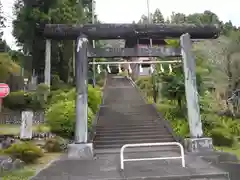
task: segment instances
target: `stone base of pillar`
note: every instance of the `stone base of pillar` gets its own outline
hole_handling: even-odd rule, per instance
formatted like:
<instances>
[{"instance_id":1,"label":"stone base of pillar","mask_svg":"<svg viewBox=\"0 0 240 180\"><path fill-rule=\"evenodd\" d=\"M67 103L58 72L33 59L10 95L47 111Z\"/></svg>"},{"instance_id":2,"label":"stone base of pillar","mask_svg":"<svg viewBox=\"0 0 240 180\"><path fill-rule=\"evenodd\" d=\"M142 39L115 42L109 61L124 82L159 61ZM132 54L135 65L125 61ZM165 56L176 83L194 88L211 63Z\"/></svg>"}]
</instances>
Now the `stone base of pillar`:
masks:
<instances>
[{"instance_id":1,"label":"stone base of pillar","mask_svg":"<svg viewBox=\"0 0 240 180\"><path fill-rule=\"evenodd\" d=\"M215 150L213 148L213 143L212 138L204 137L206 138L188 138L184 140L184 145L185 151L190 152L197 152L195 153L203 152L207 152Z\"/></svg>"},{"instance_id":2,"label":"stone base of pillar","mask_svg":"<svg viewBox=\"0 0 240 180\"><path fill-rule=\"evenodd\" d=\"M68 147L68 158L75 159L88 160L92 160L94 155L93 152L93 144L91 143L87 143L85 144L69 144Z\"/></svg>"}]
</instances>

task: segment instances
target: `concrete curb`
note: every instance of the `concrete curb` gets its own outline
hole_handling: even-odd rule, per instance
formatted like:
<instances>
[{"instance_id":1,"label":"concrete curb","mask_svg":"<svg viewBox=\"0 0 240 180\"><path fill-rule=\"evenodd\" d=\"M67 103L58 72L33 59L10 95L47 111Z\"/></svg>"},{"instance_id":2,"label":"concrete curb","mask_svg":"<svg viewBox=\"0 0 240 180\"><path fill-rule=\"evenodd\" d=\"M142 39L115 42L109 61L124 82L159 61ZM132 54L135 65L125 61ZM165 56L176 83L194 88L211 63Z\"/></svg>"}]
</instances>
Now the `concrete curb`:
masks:
<instances>
[{"instance_id":1,"label":"concrete curb","mask_svg":"<svg viewBox=\"0 0 240 180\"><path fill-rule=\"evenodd\" d=\"M52 160L42 168L36 171L34 176L30 177L30 179L28 180L34 180L35 177L40 173L48 168L54 163L60 160L62 156L60 156L60 157L54 160Z\"/></svg>"},{"instance_id":2,"label":"concrete curb","mask_svg":"<svg viewBox=\"0 0 240 180\"><path fill-rule=\"evenodd\" d=\"M105 100L106 93L105 90L108 78L107 74L106 74L103 87L102 96L101 105L100 103L99 109L94 118L92 125L92 129L93 129L91 133L90 132L88 136L89 138L88 140L91 144L93 141L96 133L95 131L95 127L99 118L99 115L101 111L102 106L103 107Z\"/></svg>"}]
</instances>

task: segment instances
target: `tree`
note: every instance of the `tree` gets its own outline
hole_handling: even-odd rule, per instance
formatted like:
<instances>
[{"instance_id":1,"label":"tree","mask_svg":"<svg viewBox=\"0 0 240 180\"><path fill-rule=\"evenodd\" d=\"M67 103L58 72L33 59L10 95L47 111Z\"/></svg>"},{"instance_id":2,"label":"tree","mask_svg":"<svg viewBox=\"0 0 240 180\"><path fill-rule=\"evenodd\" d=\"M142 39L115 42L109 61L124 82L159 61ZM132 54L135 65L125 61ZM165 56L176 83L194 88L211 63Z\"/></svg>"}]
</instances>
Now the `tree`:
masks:
<instances>
[{"instance_id":1,"label":"tree","mask_svg":"<svg viewBox=\"0 0 240 180\"><path fill-rule=\"evenodd\" d=\"M186 22L187 16L185 14L181 13L176 13L174 11L170 17L170 22L174 24L181 24Z\"/></svg>"},{"instance_id":2,"label":"tree","mask_svg":"<svg viewBox=\"0 0 240 180\"><path fill-rule=\"evenodd\" d=\"M6 28L5 24L6 18L4 17L3 10L2 2L0 0L0 52L8 52L10 49L5 40L3 40L3 36L4 28Z\"/></svg>"},{"instance_id":3,"label":"tree","mask_svg":"<svg viewBox=\"0 0 240 180\"><path fill-rule=\"evenodd\" d=\"M149 24L149 19L146 15L142 15L141 18L138 23L141 24Z\"/></svg>"},{"instance_id":4,"label":"tree","mask_svg":"<svg viewBox=\"0 0 240 180\"><path fill-rule=\"evenodd\" d=\"M222 23L222 31L223 35L229 36L230 34L233 30L237 30L238 29L234 26L233 25L231 21L229 21L225 23Z\"/></svg>"},{"instance_id":5,"label":"tree","mask_svg":"<svg viewBox=\"0 0 240 180\"><path fill-rule=\"evenodd\" d=\"M228 77L228 96L231 96L232 92L239 88L240 88L240 81L239 77L240 73L240 65L239 60L240 60L239 56L240 52L240 32L231 32L230 35L230 40L226 47L224 48L223 52L225 56L225 70L226 74Z\"/></svg>"},{"instance_id":6,"label":"tree","mask_svg":"<svg viewBox=\"0 0 240 180\"><path fill-rule=\"evenodd\" d=\"M4 17L3 10L2 1L0 1L0 41L4 41L2 39L3 34L3 30L6 26L5 25L6 18Z\"/></svg>"},{"instance_id":7,"label":"tree","mask_svg":"<svg viewBox=\"0 0 240 180\"><path fill-rule=\"evenodd\" d=\"M156 9L154 13L153 14L152 20L154 24L160 23L164 23L165 21L163 15L159 9Z\"/></svg>"},{"instance_id":8,"label":"tree","mask_svg":"<svg viewBox=\"0 0 240 180\"><path fill-rule=\"evenodd\" d=\"M13 28L14 26L13 34L16 39L18 43L22 48L25 55L30 55L32 59L33 68L38 76L41 83L43 80L44 68L45 60L45 43L44 38L40 35L39 31L39 27L44 27L45 24L50 23L62 23L69 24L80 23L84 23L88 22L90 18L91 8L91 1L87 0L79 1L77 4L76 1L70 0L17 0L15 3L14 10L16 18L13 22ZM52 73L59 76L61 80L67 83L72 80L73 72L73 51L74 45L72 41L52 41L52 54L51 52Z\"/></svg>"},{"instance_id":9,"label":"tree","mask_svg":"<svg viewBox=\"0 0 240 180\"><path fill-rule=\"evenodd\" d=\"M219 25L220 23L219 17L214 13L208 10L207 10L203 12L200 17L201 17L201 23L204 24L215 24Z\"/></svg>"}]
</instances>

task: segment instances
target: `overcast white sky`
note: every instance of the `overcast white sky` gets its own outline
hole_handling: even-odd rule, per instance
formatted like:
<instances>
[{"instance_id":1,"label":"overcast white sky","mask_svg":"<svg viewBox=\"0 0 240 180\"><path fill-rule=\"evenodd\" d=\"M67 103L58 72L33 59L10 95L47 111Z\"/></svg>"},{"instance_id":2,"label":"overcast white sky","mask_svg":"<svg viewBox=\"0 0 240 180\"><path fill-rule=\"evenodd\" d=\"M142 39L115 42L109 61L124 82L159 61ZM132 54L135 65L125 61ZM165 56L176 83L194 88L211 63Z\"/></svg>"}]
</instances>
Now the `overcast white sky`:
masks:
<instances>
[{"instance_id":1,"label":"overcast white sky","mask_svg":"<svg viewBox=\"0 0 240 180\"><path fill-rule=\"evenodd\" d=\"M198 12L202 12L205 10L210 10L215 13L219 16L221 20L226 21L231 20L236 25L240 25L240 13L239 9L240 5L240 1L236 0L221 1L217 0L197 0L199 1L191 0L150 0L150 11L153 12L158 7L165 16L169 16L173 12L181 12L187 14ZM102 22L111 23L130 23L135 20L135 22L139 20L142 14L147 14L147 0L96 0L96 12L99 18ZM3 5L3 9L6 16L8 20L7 24L8 26L4 32L4 37L12 48L15 48L14 38L12 37L11 32L12 31L11 22L13 18L12 13L12 6L15 0L1 0Z\"/></svg>"}]
</instances>

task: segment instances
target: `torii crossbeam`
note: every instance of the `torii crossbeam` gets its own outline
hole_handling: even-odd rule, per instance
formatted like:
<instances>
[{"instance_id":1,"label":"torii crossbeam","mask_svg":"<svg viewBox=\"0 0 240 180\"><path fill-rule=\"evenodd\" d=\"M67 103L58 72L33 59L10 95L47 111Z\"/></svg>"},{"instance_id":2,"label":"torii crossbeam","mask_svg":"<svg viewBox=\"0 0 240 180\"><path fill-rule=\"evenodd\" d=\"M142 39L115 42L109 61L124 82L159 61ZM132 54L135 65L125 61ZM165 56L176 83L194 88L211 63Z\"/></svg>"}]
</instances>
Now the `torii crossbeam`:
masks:
<instances>
[{"instance_id":1,"label":"torii crossbeam","mask_svg":"<svg viewBox=\"0 0 240 180\"><path fill-rule=\"evenodd\" d=\"M55 39L70 39L75 40L80 34L84 34L90 39L94 40L113 39L126 39L134 37L138 39L144 38L161 39L174 39L178 38L183 34L187 33L191 35L191 39L214 39L218 37L220 33L220 29L216 26L208 25L181 24L95 24L77 25L55 24L47 24L44 28L43 33L46 38Z\"/></svg>"}]
</instances>

